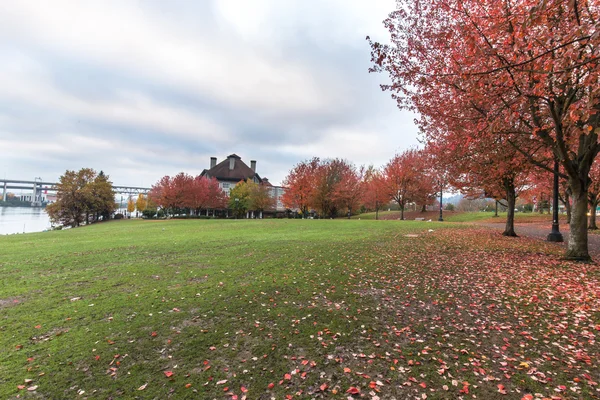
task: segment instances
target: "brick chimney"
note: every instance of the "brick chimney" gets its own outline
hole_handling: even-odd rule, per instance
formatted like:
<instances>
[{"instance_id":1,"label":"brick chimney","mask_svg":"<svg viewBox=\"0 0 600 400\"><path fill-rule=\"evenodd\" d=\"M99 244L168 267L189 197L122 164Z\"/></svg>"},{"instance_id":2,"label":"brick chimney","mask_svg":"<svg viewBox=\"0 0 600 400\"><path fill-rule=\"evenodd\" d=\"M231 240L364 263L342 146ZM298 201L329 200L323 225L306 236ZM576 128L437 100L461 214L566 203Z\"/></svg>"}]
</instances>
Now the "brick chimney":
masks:
<instances>
[{"instance_id":1,"label":"brick chimney","mask_svg":"<svg viewBox=\"0 0 600 400\"><path fill-rule=\"evenodd\" d=\"M211 157L210 160L210 169L214 168L216 166L217 158L215 157Z\"/></svg>"},{"instance_id":2,"label":"brick chimney","mask_svg":"<svg viewBox=\"0 0 600 400\"><path fill-rule=\"evenodd\" d=\"M251 160L251 167L252 171L256 173L256 160Z\"/></svg>"},{"instance_id":3,"label":"brick chimney","mask_svg":"<svg viewBox=\"0 0 600 400\"><path fill-rule=\"evenodd\" d=\"M235 157L229 157L229 170L233 170L235 166Z\"/></svg>"}]
</instances>

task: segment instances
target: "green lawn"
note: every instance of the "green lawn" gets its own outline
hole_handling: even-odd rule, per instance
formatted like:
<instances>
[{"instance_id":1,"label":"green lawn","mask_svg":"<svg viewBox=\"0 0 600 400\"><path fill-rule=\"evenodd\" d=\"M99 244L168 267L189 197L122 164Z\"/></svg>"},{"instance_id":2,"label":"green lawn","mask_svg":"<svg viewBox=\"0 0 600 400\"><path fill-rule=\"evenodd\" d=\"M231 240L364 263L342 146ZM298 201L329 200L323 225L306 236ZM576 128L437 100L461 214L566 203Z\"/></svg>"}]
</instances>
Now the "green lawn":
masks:
<instances>
[{"instance_id":1,"label":"green lawn","mask_svg":"<svg viewBox=\"0 0 600 400\"><path fill-rule=\"evenodd\" d=\"M347 398L348 392L359 391L353 398L413 398L444 399L475 394L479 399L518 398L530 392L566 398L591 398L598 395L598 344L592 339L599 329L600 278L597 267L560 261L558 247L524 238L508 238L480 229L438 222L329 220L265 220L259 221L175 220L167 221L118 221L70 230L0 237L0 398L215 398L220 399ZM499 385L509 394L501 395Z\"/></svg>"}]
</instances>

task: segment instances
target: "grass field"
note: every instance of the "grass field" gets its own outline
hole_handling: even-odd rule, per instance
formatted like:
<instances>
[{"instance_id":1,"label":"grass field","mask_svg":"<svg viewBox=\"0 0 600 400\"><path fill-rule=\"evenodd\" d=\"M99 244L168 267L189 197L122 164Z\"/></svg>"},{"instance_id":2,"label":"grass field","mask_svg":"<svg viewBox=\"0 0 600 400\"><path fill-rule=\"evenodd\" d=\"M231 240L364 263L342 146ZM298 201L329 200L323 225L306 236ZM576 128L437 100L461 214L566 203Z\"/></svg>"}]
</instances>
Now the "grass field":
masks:
<instances>
[{"instance_id":1,"label":"grass field","mask_svg":"<svg viewBox=\"0 0 600 400\"><path fill-rule=\"evenodd\" d=\"M71 230L0 237L0 398L161 398L254 399L355 398L380 399L527 398L527 394L563 398L599 398L599 349L594 337L600 333L600 276L597 266L560 261L561 248L525 238L506 238L487 230L437 222L340 220L170 221L118 221Z\"/></svg>"}]
</instances>

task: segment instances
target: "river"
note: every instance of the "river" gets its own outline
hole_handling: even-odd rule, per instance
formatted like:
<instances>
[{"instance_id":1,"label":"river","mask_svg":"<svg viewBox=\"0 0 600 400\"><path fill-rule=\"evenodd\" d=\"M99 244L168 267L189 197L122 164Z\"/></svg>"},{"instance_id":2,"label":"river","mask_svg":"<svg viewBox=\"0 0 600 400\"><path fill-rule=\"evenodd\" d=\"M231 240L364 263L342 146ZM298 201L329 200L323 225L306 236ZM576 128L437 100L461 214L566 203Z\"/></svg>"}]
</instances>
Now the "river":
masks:
<instances>
[{"instance_id":1,"label":"river","mask_svg":"<svg viewBox=\"0 0 600 400\"><path fill-rule=\"evenodd\" d=\"M0 235L19 233L40 232L51 228L49 217L43 208L35 207L0 207Z\"/></svg>"}]
</instances>

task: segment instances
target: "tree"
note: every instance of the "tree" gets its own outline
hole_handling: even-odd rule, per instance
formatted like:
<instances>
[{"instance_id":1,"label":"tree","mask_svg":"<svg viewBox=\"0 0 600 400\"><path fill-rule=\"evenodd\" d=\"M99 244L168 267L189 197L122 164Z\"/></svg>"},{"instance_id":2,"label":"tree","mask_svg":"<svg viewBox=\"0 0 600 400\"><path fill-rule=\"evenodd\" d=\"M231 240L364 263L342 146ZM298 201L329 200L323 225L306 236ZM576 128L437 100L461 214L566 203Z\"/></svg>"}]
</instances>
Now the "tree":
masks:
<instances>
[{"instance_id":1,"label":"tree","mask_svg":"<svg viewBox=\"0 0 600 400\"><path fill-rule=\"evenodd\" d=\"M426 134L474 118L486 121L465 133L473 137L483 135L500 135L532 163L547 168L537 155L549 152L564 168L563 177L568 180L573 204L567 258L589 261L587 238L587 209L590 168L600 149L598 138L600 118L600 86L598 82L600 37L597 33L596 21L600 19L600 10L596 4L577 0L568 1L558 0L508 2L492 0L432 0L428 2L413 0L398 0L396 9L384 23L393 37L390 46L371 41L373 70L388 72L393 82L383 88L391 91L399 106L420 112L419 124Z\"/></svg>"},{"instance_id":2,"label":"tree","mask_svg":"<svg viewBox=\"0 0 600 400\"><path fill-rule=\"evenodd\" d=\"M73 227L78 227L85 221L89 222L89 215L101 215L107 219L110 214L114 211L115 207L114 198L115 194L112 188L112 184L107 177L102 171L98 176L93 169L83 168L77 172L68 170L60 178L57 187L57 201L45 208L52 222Z\"/></svg>"},{"instance_id":3,"label":"tree","mask_svg":"<svg viewBox=\"0 0 600 400\"><path fill-rule=\"evenodd\" d=\"M407 204L412 203L425 204L432 193L435 193L434 183L430 175L426 173L427 169L427 155L421 150L412 149L396 155L386 165L383 172L385 179L385 186L389 197L399 205L401 212L401 219L404 220L404 211Z\"/></svg>"},{"instance_id":4,"label":"tree","mask_svg":"<svg viewBox=\"0 0 600 400\"><path fill-rule=\"evenodd\" d=\"M137 210L142 213L145 211L148 205L148 202L145 195L143 194L139 194L141 195L138 195L135 206L136 206Z\"/></svg>"},{"instance_id":5,"label":"tree","mask_svg":"<svg viewBox=\"0 0 600 400\"><path fill-rule=\"evenodd\" d=\"M199 216L202 209L207 209L209 202L208 179L202 176L198 176L193 179L188 181L185 190L184 199L182 205L195 211Z\"/></svg>"},{"instance_id":6,"label":"tree","mask_svg":"<svg viewBox=\"0 0 600 400\"><path fill-rule=\"evenodd\" d=\"M250 189L253 185L257 185L251 180L249 179L245 181L241 181L230 191L229 202L229 208L233 209L235 214L236 218L241 218L250 208Z\"/></svg>"},{"instance_id":7,"label":"tree","mask_svg":"<svg viewBox=\"0 0 600 400\"><path fill-rule=\"evenodd\" d=\"M362 183L363 187L363 194L362 201L364 206L369 210L375 210L376 214L376 219L378 219L378 212L382 206L389 202L391 199L385 187L385 180L381 172L370 165L365 172Z\"/></svg>"},{"instance_id":8,"label":"tree","mask_svg":"<svg viewBox=\"0 0 600 400\"><path fill-rule=\"evenodd\" d=\"M130 196L128 200L127 209L127 210L129 213L130 214L134 212L135 210L135 203L132 197Z\"/></svg>"},{"instance_id":9,"label":"tree","mask_svg":"<svg viewBox=\"0 0 600 400\"><path fill-rule=\"evenodd\" d=\"M332 198L333 202L339 204L341 209L346 207L348 219L352 215L352 211L358 209L363 195L364 185L363 187L364 166L357 170L354 165L347 162L342 162L340 174L340 180L334 187L332 193Z\"/></svg>"},{"instance_id":10,"label":"tree","mask_svg":"<svg viewBox=\"0 0 600 400\"><path fill-rule=\"evenodd\" d=\"M90 210L95 216L95 220L98 221L101 216L103 221L109 220L111 216L116 209L115 200L115 193L112 186L112 182L109 181L109 177L102 171L100 171L94 180L91 189L91 199Z\"/></svg>"},{"instance_id":11,"label":"tree","mask_svg":"<svg viewBox=\"0 0 600 400\"><path fill-rule=\"evenodd\" d=\"M250 209L259 213L259 217L262 218L263 211L268 210L273 210L275 207L275 199L271 196L271 192L270 187L264 184L257 184L253 183L255 184L249 186L249 207Z\"/></svg>"},{"instance_id":12,"label":"tree","mask_svg":"<svg viewBox=\"0 0 600 400\"><path fill-rule=\"evenodd\" d=\"M229 199L226 193L222 189L219 184L215 177L208 180L206 189L208 193L208 200L207 207L211 209L222 209L226 208L228 203Z\"/></svg>"},{"instance_id":13,"label":"tree","mask_svg":"<svg viewBox=\"0 0 600 400\"><path fill-rule=\"evenodd\" d=\"M283 184L285 191L282 197L282 201L285 207L292 209L299 209L305 218L308 211L315 187L314 188L316 178L315 174L320 162L319 158L313 158L313 159L299 163L289 172L288 176L284 179Z\"/></svg>"},{"instance_id":14,"label":"tree","mask_svg":"<svg viewBox=\"0 0 600 400\"><path fill-rule=\"evenodd\" d=\"M596 212L598 205L600 202L600 164L597 160L592 166L590 173L591 184L590 184L588 192L588 200L590 209L589 214L590 215L588 229L593 230L597 230L598 228L596 222Z\"/></svg>"}]
</instances>

